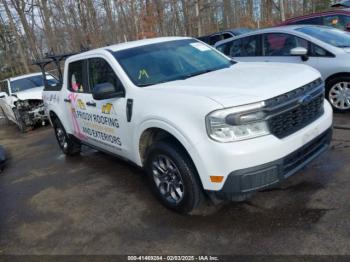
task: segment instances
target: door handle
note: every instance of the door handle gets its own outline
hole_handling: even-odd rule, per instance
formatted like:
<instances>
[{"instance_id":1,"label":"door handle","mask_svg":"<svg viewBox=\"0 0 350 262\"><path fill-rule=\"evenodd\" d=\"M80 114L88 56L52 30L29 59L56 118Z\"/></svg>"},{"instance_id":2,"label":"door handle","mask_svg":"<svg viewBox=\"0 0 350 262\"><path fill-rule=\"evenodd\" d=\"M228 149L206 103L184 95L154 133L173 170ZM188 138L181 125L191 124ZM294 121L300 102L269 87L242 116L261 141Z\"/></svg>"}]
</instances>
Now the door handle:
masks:
<instances>
[{"instance_id":1,"label":"door handle","mask_svg":"<svg viewBox=\"0 0 350 262\"><path fill-rule=\"evenodd\" d=\"M86 105L92 107L96 107L96 103L94 102L87 102Z\"/></svg>"},{"instance_id":2,"label":"door handle","mask_svg":"<svg viewBox=\"0 0 350 262\"><path fill-rule=\"evenodd\" d=\"M64 99L64 102L69 103L71 103L71 100L69 99Z\"/></svg>"}]
</instances>

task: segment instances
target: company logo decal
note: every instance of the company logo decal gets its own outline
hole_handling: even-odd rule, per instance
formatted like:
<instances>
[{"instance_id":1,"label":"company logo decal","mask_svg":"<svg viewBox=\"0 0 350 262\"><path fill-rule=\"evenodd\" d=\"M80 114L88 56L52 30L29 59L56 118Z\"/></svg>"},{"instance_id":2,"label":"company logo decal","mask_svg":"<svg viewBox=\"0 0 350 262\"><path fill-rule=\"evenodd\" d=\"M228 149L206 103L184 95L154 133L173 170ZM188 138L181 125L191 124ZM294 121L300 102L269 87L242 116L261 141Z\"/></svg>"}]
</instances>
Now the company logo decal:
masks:
<instances>
[{"instance_id":1,"label":"company logo decal","mask_svg":"<svg viewBox=\"0 0 350 262\"><path fill-rule=\"evenodd\" d=\"M78 99L77 102L78 107L82 110L85 110L86 109L85 104L81 99Z\"/></svg>"},{"instance_id":2,"label":"company logo decal","mask_svg":"<svg viewBox=\"0 0 350 262\"><path fill-rule=\"evenodd\" d=\"M311 102L312 98L312 97L311 95L307 95L303 97L299 100L300 105L301 104L302 105L306 105Z\"/></svg>"},{"instance_id":3,"label":"company logo decal","mask_svg":"<svg viewBox=\"0 0 350 262\"><path fill-rule=\"evenodd\" d=\"M113 105L109 103L108 103L102 106L102 113L105 114L110 114L112 109Z\"/></svg>"}]
</instances>

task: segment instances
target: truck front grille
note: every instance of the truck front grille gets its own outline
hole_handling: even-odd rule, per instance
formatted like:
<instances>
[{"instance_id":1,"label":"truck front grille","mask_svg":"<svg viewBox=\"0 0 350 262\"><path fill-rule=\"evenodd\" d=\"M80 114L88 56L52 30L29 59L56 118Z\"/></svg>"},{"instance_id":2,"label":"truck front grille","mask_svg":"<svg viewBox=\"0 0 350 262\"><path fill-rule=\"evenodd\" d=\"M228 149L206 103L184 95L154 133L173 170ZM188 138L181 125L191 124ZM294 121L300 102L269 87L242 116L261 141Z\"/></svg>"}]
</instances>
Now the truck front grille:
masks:
<instances>
[{"instance_id":1,"label":"truck front grille","mask_svg":"<svg viewBox=\"0 0 350 262\"><path fill-rule=\"evenodd\" d=\"M278 105L274 104L272 109L270 109L270 116L268 119L268 123L270 130L272 134L279 138L283 138L292 134L303 128L309 124L314 121L322 115L324 111L323 107L324 97L324 87L318 85L312 84L320 80L317 80L312 83L306 86L311 86L316 87L310 90L309 88L300 88L293 92L293 95L297 93L299 95L292 98L295 98L287 102L283 101L284 102ZM273 99L273 101L279 101L278 97ZM280 97L286 98L285 94Z\"/></svg>"}]
</instances>

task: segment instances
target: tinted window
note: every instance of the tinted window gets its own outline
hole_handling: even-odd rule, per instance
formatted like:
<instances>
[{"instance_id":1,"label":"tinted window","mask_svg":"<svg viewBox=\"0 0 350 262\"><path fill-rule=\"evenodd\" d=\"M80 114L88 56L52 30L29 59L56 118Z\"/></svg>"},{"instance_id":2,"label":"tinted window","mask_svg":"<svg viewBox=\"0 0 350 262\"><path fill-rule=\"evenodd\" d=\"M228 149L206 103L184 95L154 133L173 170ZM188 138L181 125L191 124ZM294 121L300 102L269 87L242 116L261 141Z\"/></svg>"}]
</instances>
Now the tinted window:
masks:
<instances>
[{"instance_id":1,"label":"tinted window","mask_svg":"<svg viewBox=\"0 0 350 262\"><path fill-rule=\"evenodd\" d=\"M37 76L33 76L19 79L18 80L14 80L10 82L11 92L14 93L18 92L37 87L43 87L44 85L43 75L37 75ZM53 85L58 83L58 81L50 75L47 75L47 81L49 85Z\"/></svg>"},{"instance_id":2,"label":"tinted window","mask_svg":"<svg viewBox=\"0 0 350 262\"><path fill-rule=\"evenodd\" d=\"M293 35L280 33L271 33L269 34L265 34L264 37L264 55L267 56L289 56L290 54L291 49L295 48L296 47L301 47L308 48L308 42L305 40L297 37Z\"/></svg>"},{"instance_id":3,"label":"tinted window","mask_svg":"<svg viewBox=\"0 0 350 262\"><path fill-rule=\"evenodd\" d=\"M232 41L229 42L216 47L217 49L218 50L223 53L227 55L229 55L229 51L228 51L232 44Z\"/></svg>"},{"instance_id":4,"label":"tinted window","mask_svg":"<svg viewBox=\"0 0 350 262\"><path fill-rule=\"evenodd\" d=\"M312 18L298 21L290 23L293 24L307 24L320 25L321 23L321 18L319 17L315 18Z\"/></svg>"},{"instance_id":5,"label":"tinted window","mask_svg":"<svg viewBox=\"0 0 350 262\"><path fill-rule=\"evenodd\" d=\"M193 39L180 40L170 41L147 45L114 52L115 57L131 80L137 86L143 86L152 85L165 82L184 79L212 71L230 67L233 63L231 61L210 47Z\"/></svg>"},{"instance_id":6,"label":"tinted window","mask_svg":"<svg viewBox=\"0 0 350 262\"><path fill-rule=\"evenodd\" d=\"M227 39L232 37L234 36L228 33L224 33L223 35L223 39Z\"/></svg>"},{"instance_id":7,"label":"tinted window","mask_svg":"<svg viewBox=\"0 0 350 262\"><path fill-rule=\"evenodd\" d=\"M212 45L213 45L219 41L221 41L223 38L223 36L219 34L211 36L210 37L209 44Z\"/></svg>"},{"instance_id":8,"label":"tinted window","mask_svg":"<svg viewBox=\"0 0 350 262\"><path fill-rule=\"evenodd\" d=\"M69 64L68 72L68 84L69 90L74 92L83 93L89 92L88 88L85 85L84 87L83 74L83 67L84 63L83 60L78 61L74 62L73 62Z\"/></svg>"},{"instance_id":9,"label":"tinted window","mask_svg":"<svg viewBox=\"0 0 350 262\"><path fill-rule=\"evenodd\" d=\"M327 27L320 27L306 26L308 27L304 27L296 29L296 30L318 39L324 42L337 47L350 47L350 34L347 32Z\"/></svg>"},{"instance_id":10,"label":"tinted window","mask_svg":"<svg viewBox=\"0 0 350 262\"><path fill-rule=\"evenodd\" d=\"M350 23L350 18L349 16L341 15L331 15L333 16L329 16L323 17L323 25L327 26L331 26L336 28L338 29L345 30L348 23Z\"/></svg>"},{"instance_id":11,"label":"tinted window","mask_svg":"<svg viewBox=\"0 0 350 262\"><path fill-rule=\"evenodd\" d=\"M108 62L101 58L92 58L94 59L89 59L89 83L91 91L97 84L105 83L109 83L113 84L115 88L119 91L123 90L123 87L119 79L111 67L108 63Z\"/></svg>"},{"instance_id":12,"label":"tinted window","mask_svg":"<svg viewBox=\"0 0 350 262\"><path fill-rule=\"evenodd\" d=\"M206 43L209 44L209 36L200 36L202 37L198 37L197 39Z\"/></svg>"},{"instance_id":13,"label":"tinted window","mask_svg":"<svg viewBox=\"0 0 350 262\"><path fill-rule=\"evenodd\" d=\"M242 38L231 42L231 44L226 46L225 54L226 54L232 57L242 57L259 56L261 52L260 52L259 48L260 49L259 45L260 37L258 36L251 36L249 37Z\"/></svg>"},{"instance_id":14,"label":"tinted window","mask_svg":"<svg viewBox=\"0 0 350 262\"><path fill-rule=\"evenodd\" d=\"M310 56L319 57L333 57L335 56L326 50L320 47L319 46L312 43L311 42L309 53Z\"/></svg>"}]
</instances>

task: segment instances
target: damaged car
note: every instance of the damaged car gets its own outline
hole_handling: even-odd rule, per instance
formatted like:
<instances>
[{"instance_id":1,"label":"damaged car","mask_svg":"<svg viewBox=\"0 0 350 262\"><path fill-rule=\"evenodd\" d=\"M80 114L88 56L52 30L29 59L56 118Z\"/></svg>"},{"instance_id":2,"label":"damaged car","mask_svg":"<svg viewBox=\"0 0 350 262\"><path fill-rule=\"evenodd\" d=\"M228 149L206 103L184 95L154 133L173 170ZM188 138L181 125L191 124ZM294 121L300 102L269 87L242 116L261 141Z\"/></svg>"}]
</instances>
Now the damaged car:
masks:
<instances>
[{"instance_id":1,"label":"damaged car","mask_svg":"<svg viewBox=\"0 0 350 262\"><path fill-rule=\"evenodd\" d=\"M0 82L0 110L6 118L16 124L23 133L31 129L38 125L45 125L48 118L45 113L42 95L44 87L44 79L42 73L36 73L30 74L7 79ZM55 77L47 73L46 80L50 85L54 85L58 82Z\"/></svg>"}]
</instances>

